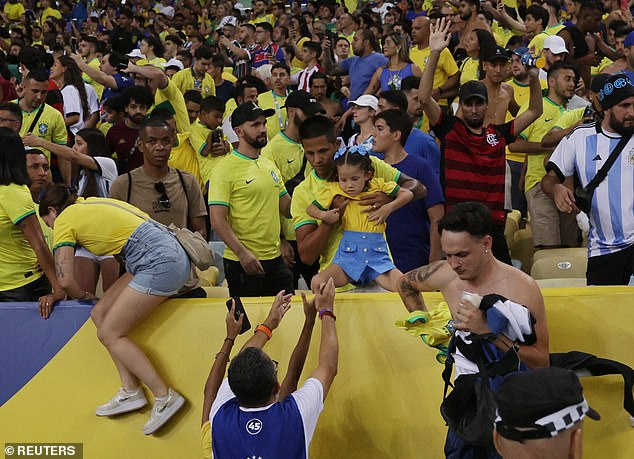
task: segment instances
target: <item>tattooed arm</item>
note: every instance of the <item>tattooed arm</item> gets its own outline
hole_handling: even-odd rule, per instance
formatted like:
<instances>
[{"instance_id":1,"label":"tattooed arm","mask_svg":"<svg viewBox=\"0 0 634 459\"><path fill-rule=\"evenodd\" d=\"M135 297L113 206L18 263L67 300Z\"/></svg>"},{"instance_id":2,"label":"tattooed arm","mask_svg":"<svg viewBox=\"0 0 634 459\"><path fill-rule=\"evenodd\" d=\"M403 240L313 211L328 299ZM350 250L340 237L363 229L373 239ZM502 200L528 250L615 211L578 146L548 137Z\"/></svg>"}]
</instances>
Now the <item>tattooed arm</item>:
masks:
<instances>
[{"instance_id":1,"label":"tattooed arm","mask_svg":"<svg viewBox=\"0 0 634 459\"><path fill-rule=\"evenodd\" d=\"M74 254L75 248L71 246L60 246L55 251L55 268L57 277L61 286L69 297L75 299L81 299L86 298L87 293L81 289L74 277Z\"/></svg>"},{"instance_id":2,"label":"tattooed arm","mask_svg":"<svg viewBox=\"0 0 634 459\"><path fill-rule=\"evenodd\" d=\"M398 283L398 291L407 310L411 312L417 310L426 310L426 308L421 292L426 291L430 291L443 290L456 276L455 272L449 266L446 261L437 261L413 270L403 275Z\"/></svg>"}]
</instances>

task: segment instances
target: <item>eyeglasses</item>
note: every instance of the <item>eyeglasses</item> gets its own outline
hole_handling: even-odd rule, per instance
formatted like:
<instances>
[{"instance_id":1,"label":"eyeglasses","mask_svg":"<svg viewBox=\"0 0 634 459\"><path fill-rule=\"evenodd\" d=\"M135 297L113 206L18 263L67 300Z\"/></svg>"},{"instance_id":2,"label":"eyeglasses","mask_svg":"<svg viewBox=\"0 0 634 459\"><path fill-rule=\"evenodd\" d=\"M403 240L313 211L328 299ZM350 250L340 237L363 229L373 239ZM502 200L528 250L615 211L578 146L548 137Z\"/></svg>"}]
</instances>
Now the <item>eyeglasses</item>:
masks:
<instances>
[{"instance_id":1,"label":"eyeglasses","mask_svg":"<svg viewBox=\"0 0 634 459\"><path fill-rule=\"evenodd\" d=\"M163 182L157 182L154 186L155 190L160 194L159 198L159 202L164 208L168 209L172 206L171 205L169 198L167 195L165 186Z\"/></svg>"}]
</instances>

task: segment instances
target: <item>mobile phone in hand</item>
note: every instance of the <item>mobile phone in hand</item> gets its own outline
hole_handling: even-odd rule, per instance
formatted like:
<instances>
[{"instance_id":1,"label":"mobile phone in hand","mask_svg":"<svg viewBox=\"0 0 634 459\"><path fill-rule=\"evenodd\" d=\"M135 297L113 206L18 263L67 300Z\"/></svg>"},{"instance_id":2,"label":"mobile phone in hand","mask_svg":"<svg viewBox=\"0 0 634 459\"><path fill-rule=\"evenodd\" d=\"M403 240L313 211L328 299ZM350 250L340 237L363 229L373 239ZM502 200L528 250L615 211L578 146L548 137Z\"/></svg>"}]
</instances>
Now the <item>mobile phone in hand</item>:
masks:
<instances>
[{"instance_id":1,"label":"mobile phone in hand","mask_svg":"<svg viewBox=\"0 0 634 459\"><path fill-rule=\"evenodd\" d=\"M235 306L234 317L236 321L239 320L241 313L243 317L242 327L239 334L243 334L251 328L250 322L248 318L242 302L239 296L236 296L229 299L225 304L230 312L232 305L232 300L235 301Z\"/></svg>"}]
</instances>

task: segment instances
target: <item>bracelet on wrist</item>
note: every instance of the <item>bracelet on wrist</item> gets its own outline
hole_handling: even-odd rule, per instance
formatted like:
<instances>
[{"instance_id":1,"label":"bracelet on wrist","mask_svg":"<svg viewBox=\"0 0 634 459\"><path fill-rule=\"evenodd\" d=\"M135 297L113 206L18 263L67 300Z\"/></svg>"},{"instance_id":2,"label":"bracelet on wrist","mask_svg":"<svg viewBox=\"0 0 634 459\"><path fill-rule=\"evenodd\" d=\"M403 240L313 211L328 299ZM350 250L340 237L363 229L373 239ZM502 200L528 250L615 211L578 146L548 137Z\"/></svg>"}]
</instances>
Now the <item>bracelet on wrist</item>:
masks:
<instances>
[{"instance_id":1,"label":"bracelet on wrist","mask_svg":"<svg viewBox=\"0 0 634 459\"><path fill-rule=\"evenodd\" d=\"M235 344L235 340L231 338L227 337L226 337L224 341L226 341L224 342L228 341L233 345Z\"/></svg>"},{"instance_id":2,"label":"bracelet on wrist","mask_svg":"<svg viewBox=\"0 0 634 459\"><path fill-rule=\"evenodd\" d=\"M319 311L319 317L322 321L323 320L323 316L329 316L333 318L336 322L336 317L334 313L331 309L326 308Z\"/></svg>"},{"instance_id":3,"label":"bracelet on wrist","mask_svg":"<svg viewBox=\"0 0 634 459\"><path fill-rule=\"evenodd\" d=\"M224 355L228 357L230 355L227 352L223 351L219 351L217 354L216 352L215 359L218 359L219 354L220 355Z\"/></svg>"},{"instance_id":4,"label":"bracelet on wrist","mask_svg":"<svg viewBox=\"0 0 634 459\"><path fill-rule=\"evenodd\" d=\"M255 332L256 333L259 331L263 333L267 336L268 340L270 340L272 336L272 330L267 326L263 324L261 324L256 327Z\"/></svg>"}]
</instances>

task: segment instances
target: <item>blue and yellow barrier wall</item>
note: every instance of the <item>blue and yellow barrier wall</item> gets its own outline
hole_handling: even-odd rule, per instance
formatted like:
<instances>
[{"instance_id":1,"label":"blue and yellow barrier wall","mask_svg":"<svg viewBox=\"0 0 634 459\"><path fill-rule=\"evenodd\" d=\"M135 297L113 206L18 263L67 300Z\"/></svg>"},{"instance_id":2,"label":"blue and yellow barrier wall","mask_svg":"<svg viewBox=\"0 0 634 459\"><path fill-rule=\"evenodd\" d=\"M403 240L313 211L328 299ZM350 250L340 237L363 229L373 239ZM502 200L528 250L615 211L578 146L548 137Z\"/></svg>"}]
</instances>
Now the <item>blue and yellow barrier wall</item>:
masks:
<instances>
[{"instance_id":1,"label":"blue and yellow barrier wall","mask_svg":"<svg viewBox=\"0 0 634 459\"><path fill-rule=\"evenodd\" d=\"M34 442L84 443L84 458L200 458L200 427L203 387L213 360L224 339L226 309L223 299L173 300L164 303L132 336L142 345L167 381L188 399L186 407L155 436L143 436L142 429L151 408L113 418L96 418L94 407L108 400L120 388L116 370L96 336L95 328L89 318L90 304L71 303L57 308L49 321L40 320L35 306L0 306L0 443ZM438 410L442 397L441 365L435 361L435 351L393 325L396 320L405 316L405 310L396 294L340 294L336 301L337 324L340 346L339 372L328 397L311 446L312 458L441 458L446 430ZM544 289L549 324L551 353L579 350L634 365L634 287L591 287L575 289ZM634 428L630 426L628 414L623 410L623 384L621 376L582 378L588 402L602 414L602 421L584 423L585 458L634 458ZM293 306L265 350L279 362L282 375L304 321L300 298L293 298ZM253 325L265 320L271 299L244 299L245 306ZM320 327L317 323L303 379L317 364ZM424 294L427 304L432 307L442 299L439 293ZM234 354L247 339L246 334L238 338Z\"/></svg>"}]
</instances>

